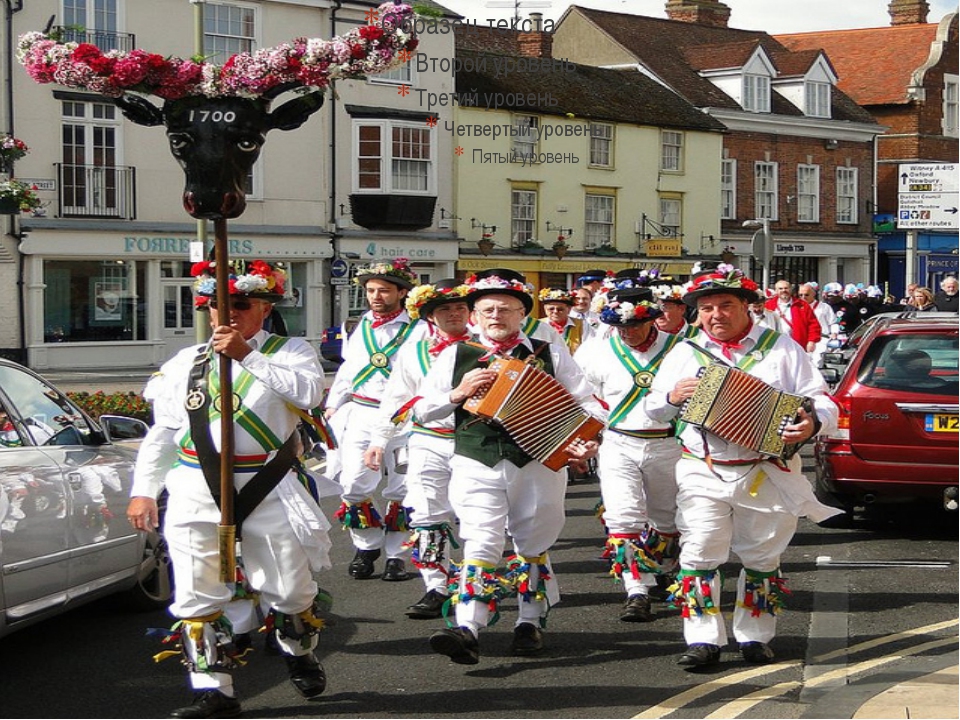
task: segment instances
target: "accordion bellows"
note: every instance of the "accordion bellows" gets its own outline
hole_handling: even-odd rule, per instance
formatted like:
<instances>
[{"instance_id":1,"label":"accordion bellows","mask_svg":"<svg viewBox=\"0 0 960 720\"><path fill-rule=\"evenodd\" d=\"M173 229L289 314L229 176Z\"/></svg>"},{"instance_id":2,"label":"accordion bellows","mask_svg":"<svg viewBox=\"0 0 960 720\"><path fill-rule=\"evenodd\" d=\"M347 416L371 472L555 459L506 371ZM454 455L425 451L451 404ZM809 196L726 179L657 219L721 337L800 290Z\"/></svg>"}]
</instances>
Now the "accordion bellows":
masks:
<instances>
[{"instance_id":1,"label":"accordion bellows","mask_svg":"<svg viewBox=\"0 0 960 720\"><path fill-rule=\"evenodd\" d=\"M794 444L785 444L780 436L784 426L795 422L800 408L805 406L812 411L809 399L780 391L761 380L737 368L715 362L701 369L699 383L694 393L685 403L680 414L680 421L700 427L726 441L768 456L786 459L793 455L800 446Z\"/></svg>"},{"instance_id":2,"label":"accordion bellows","mask_svg":"<svg viewBox=\"0 0 960 720\"><path fill-rule=\"evenodd\" d=\"M502 426L518 446L533 458L556 472L566 465L571 456L564 449L575 440L589 441L595 439L603 429L603 423L587 413L563 385L551 375L521 360L497 357L488 366L498 373L497 379L485 392L475 395L464 402L464 409L482 419Z\"/></svg>"}]
</instances>

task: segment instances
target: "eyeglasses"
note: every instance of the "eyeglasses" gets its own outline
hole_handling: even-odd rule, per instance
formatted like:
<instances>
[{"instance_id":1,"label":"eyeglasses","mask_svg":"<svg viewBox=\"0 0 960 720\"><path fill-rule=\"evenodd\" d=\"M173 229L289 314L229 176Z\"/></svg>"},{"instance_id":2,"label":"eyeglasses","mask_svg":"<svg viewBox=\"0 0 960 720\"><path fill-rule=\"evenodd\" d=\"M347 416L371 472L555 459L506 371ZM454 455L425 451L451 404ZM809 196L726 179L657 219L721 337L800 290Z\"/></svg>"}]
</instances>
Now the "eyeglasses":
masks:
<instances>
[{"instance_id":1,"label":"eyeglasses","mask_svg":"<svg viewBox=\"0 0 960 720\"><path fill-rule=\"evenodd\" d=\"M492 307L476 308L476 312L483 317L490 318L499 315L509 314L519 312L523 312L523 308L512 308L497 306Z\"/></svg>"},{"instance_id":2,"label":"eyeglasses","mask_svg":"<svg viewBox=\"0 0 960 720\"><path fill-rule=\"evenodd\" d=\"M229 306L231 310L244 311L250 310L254 306L254 301L239 299L230 302ZM218 304L216 300L210 300L208 304L211 309L218 309Z\"/></svg>"}]
</instances>

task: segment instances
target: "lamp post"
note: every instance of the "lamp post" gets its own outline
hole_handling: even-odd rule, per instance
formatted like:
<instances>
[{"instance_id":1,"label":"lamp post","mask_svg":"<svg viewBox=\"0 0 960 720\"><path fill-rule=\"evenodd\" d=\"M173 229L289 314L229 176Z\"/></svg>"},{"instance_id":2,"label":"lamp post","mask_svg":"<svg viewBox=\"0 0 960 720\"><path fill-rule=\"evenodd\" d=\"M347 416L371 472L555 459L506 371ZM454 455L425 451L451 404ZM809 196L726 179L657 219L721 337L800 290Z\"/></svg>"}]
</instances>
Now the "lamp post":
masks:
<instances>
[{"instance_id":1,"label":"lamp post","mask_svg":"<svg viewBox=\"0 0 960 720\"><path fill-rule=\"evenodd\" d=\"M762 288L764 292L770 285L770 265L773 255L772 238L769 225L770 221L766 218L743 221L743 227L756 229L752 239L752 255L762 263Z\"/></svg>"}]
</instances>

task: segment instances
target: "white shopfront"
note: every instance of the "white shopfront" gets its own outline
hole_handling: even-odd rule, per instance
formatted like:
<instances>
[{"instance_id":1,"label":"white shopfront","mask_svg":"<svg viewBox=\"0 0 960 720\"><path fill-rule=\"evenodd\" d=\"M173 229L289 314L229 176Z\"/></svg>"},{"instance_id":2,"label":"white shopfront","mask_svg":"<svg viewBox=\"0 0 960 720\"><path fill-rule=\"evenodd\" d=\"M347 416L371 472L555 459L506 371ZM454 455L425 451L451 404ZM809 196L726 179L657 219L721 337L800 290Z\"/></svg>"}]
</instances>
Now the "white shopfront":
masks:
<instances>
[{"instance_id":1,"label":"white shopfront","mask_svg":"<svg viewBox=\"0 0 960 720\"><path fill-rule=\"evenodd\" d=\"M179 350L197 342L197 324L208 320L193 310L190 245L196 238L190 233L127 228L127 232L33 228L19 247L24 256L24 295L28 365L39 370L133 368L157 367ZM329 320L327 261L333 254L329 236L321 234L258 233L249 226L230 230L229 251L231 260L263 260L284 265L288 275L287 298L279 304L289 334L316 340Z\"/></svg>"}]
</instances>

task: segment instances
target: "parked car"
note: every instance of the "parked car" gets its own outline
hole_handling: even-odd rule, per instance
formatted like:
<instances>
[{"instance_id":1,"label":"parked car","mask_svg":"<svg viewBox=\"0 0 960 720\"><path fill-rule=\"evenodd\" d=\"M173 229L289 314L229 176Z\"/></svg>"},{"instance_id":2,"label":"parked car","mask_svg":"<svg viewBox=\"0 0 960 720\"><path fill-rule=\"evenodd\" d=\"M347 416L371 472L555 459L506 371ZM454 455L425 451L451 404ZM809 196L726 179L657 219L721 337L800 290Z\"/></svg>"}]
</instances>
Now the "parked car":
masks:
<instances>
[{"instance_id":1,"label":"parked car","mask_svg":"<svg viewBox=\"0 0 960 720\"><path fill-rule=\"evenodd\" d=\"M819 437L815 446L817 491L823 500L852 513L856 506L918 500L938 500L946 509L957 510L958 500L958 339L958 318L957 314L911 313L877 319L861 337L834 389L833 397L840 409L839 430Z\"/></svg>"},{"instance_id":2,"label":"parked car","mask_svg":"<svg viewBox=\"0 0 960 720\"><path fill-rule=\"evenodd\" d=\"M95 422L43 377L14 362L0 359L0 636L109 593L126 593L129 606L145 609L165 607L173 592L166 544L158 533L139 533L131 527L124 512L128 503L136 450L125 445L143 438L148 428L142 421L108 415Z\"/></svg>"},{"instance_id":3,"label":"parked car","mask_svg":"<svg viewBox=\"0 0 960 720\"><path fill-rule=\"evenodd\" d=\"M359 318L349 318L341 325L335 325L328 328L324 331L321 337L320 348L320 355L323 360L334 363L338 365L343 362L342 351L343 343L359 322Z\"/></svg>"}]
</instances>

